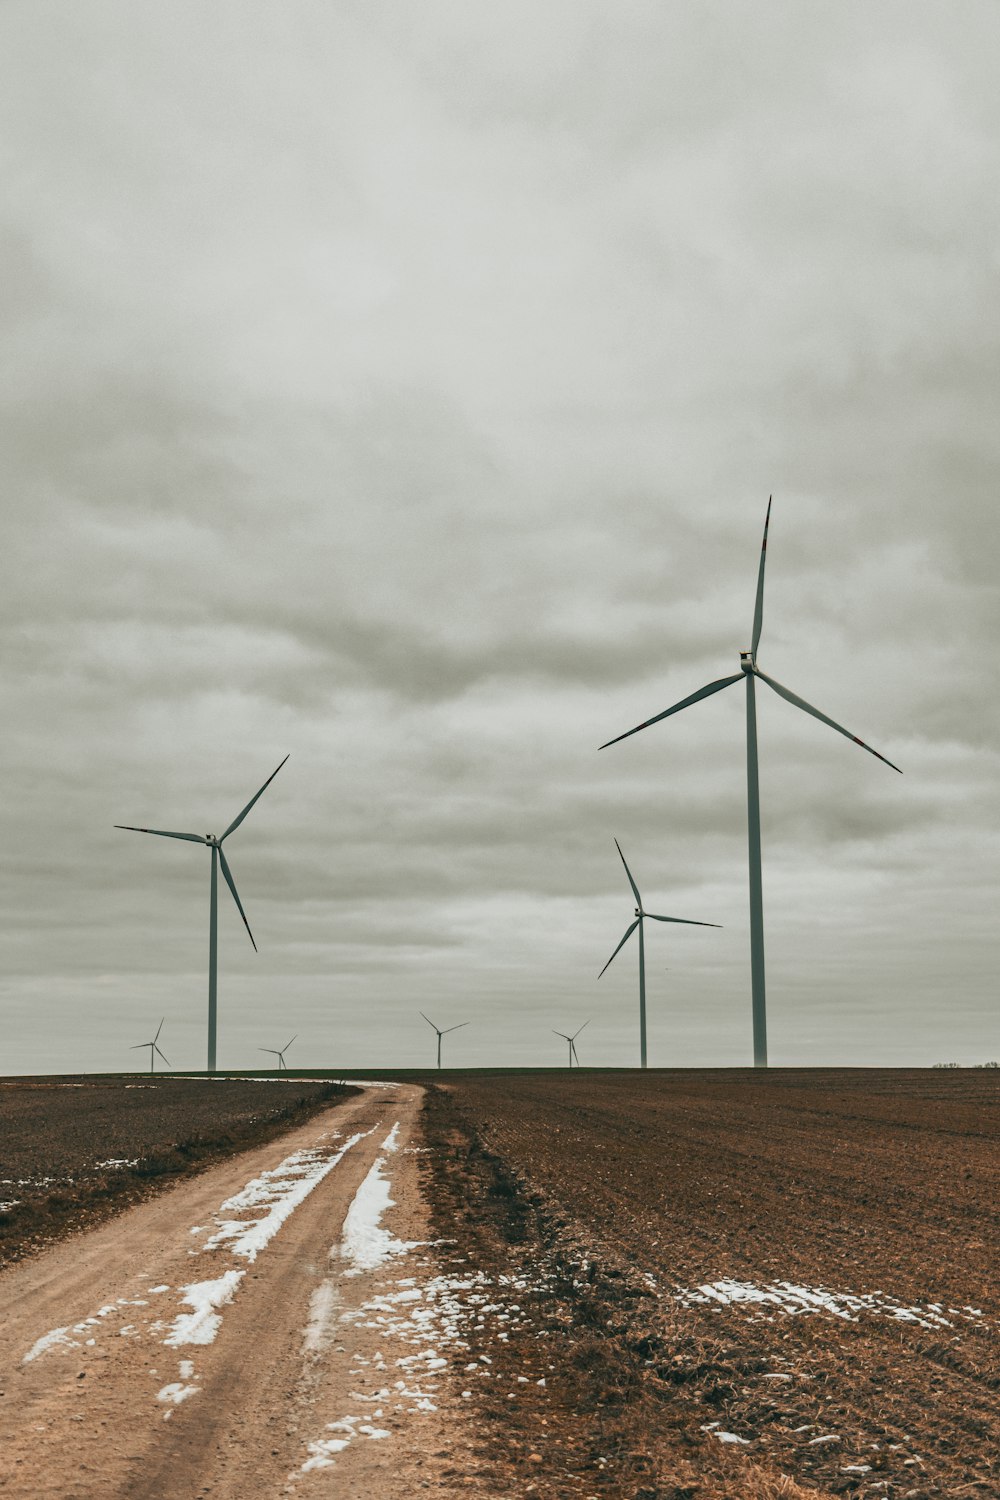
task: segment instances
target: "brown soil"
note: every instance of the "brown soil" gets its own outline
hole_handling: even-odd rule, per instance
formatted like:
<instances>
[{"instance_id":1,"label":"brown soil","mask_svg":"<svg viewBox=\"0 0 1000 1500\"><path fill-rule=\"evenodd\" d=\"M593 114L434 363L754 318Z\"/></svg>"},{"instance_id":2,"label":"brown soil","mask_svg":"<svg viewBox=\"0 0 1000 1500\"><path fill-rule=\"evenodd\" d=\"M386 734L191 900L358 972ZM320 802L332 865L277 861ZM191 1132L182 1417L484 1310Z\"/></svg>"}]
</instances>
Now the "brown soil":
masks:
<instances>
[{"instance_id":1,"label":"brown soil","mask_svg":"<svg viewBox=\"0 0 1000 1500\"><path fill-rule=\"evenodd\" d=\"M456 1237L454 1255L537 1287L507 1294L522 1310L507 1339L484 1335L474 1353L492 1360L493 1380L474 1383L473 1397L486 1438L479 1458L493 1467L496 1489L541 1497L790 1497L803 1492L915 1500L1000 1495L1000 1304L994 1283L1000 1212L1000 1078L989 1072L598 1073L556 1074L454 1077L428 1093L424 1129L436 1155L428 1183L439 1233ZM682 1305L677 1290L726 1279L881 1295L885 1307L840 1318L827 1311L787 1313L766 1305ZM891 1315L894 1306L941 1304L946 1323L928 1327ZM713 1432L739 1435L744 1443L721 1443Z\"/></svg>"},{"instance_id":2,"label":"brown soil","mask_svg":"<svg viewBox=\"0 0 1000 1500\"><path fill-rule=\"evenodd\" d=\"M356 1091L330 1082L173 1078L160 1076L109 1080L21 1080L0 1082L0 1205L0 1268L68 1234L95 1224L158 1191L172 1181L247 1146L267 1141L334 1101Z\"/></svg>"}]
</instances>

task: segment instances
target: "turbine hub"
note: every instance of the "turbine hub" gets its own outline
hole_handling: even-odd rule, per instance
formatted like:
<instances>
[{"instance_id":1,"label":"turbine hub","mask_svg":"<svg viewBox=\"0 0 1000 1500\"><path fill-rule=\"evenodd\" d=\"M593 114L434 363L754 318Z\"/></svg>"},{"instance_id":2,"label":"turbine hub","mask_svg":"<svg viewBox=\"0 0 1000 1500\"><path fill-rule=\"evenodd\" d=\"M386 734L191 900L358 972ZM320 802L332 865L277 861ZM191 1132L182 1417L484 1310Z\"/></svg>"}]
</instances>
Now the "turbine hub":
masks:
<instances>
[{"instance_id":1,"label":"turbine hub","mask_svg":"<svg viewBox=\"0 0 1000 1500\"><path fill-rule=\"evenodd\" d=\"M745 651L740 653L740 660L741 670L746 674L753 674L755 665L754 657L752 651Z\"/></svg>"},{"instance_id":2,"label":"turbine hub","mask_svg":"<svg viewBox=\"0 0 1000 1500\"><path fill-rule=\"evenodd\" d=\"M642 916L641 908L637 907L635 909L635 915L637 918Z\"/></svg>"}]
</instances>

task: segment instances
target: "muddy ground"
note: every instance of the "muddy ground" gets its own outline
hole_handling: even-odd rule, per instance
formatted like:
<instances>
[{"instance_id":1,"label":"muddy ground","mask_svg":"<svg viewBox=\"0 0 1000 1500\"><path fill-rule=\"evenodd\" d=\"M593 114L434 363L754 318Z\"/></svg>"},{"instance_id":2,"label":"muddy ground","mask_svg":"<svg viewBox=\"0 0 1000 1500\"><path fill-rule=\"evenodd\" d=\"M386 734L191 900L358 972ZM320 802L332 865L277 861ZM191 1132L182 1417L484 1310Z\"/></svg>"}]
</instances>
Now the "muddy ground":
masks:
<instances>
[{"instance_id":1,"label":"muddy ground","mask_svg":"<svg viewBox=\"0 0 1000 1500\"><path fill-rule=\"evenodd\" d=\"M0 1268L70 1233L97 1223L186 1174L246 1146L267 1141L330 1102L343 1098L351 1091L331 1082L177 1078L163 1076L90 1080L74 1079L0 1080Z\"/></svg>"},{"instance_id":2,"label":"muddy ground","mask_svg":"<svg viewBox=\"0 0 1000 1500\"><path fill-rule=\"evenodd\" d=\"M482 1339L495 1378L473 1384L483 1432L482 1461L493 1465L496 1490L541 1497L611 1495L667 1500L842 1494L903 1500L1000 1495L1000 1303L995 1279L1000 1226L1000 1077L989 1072L590 1073L453 1077L427 1094L428 1182L439 1234L456 1238L454 1253L537 1290L517 1293L519 1313L507 1338Z\"/></svg>"}]
</instances>

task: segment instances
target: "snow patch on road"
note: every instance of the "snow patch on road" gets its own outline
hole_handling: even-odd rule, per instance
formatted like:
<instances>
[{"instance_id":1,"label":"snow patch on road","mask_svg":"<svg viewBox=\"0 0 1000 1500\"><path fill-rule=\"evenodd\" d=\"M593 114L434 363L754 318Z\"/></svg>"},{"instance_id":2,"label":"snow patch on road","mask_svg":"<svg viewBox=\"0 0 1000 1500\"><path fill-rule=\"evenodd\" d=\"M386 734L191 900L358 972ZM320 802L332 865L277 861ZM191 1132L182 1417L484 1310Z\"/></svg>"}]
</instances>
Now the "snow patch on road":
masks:
<instances>
[{"instance_id":1,"label":"snow patch on road","mask_svg":"<svg viewBox=\"0 0 1000 1500\"><path fill-rule=\"evenodd\" d=\"M244 1270L229 1270L217 1279L193 1283L180 1289L183 1293L181 1301L193 1308L193 1312L176 1317L171 1332L162 1342L171 1347L195 1344L206 1345L214 1342L222 1322L222 1317L217 1308L230 1304L241 1281L246 1274Z\"/></svg>"},{"instance_id":2,"label":"snow patch on road","mask_svg":"<svg viewBox=\"0 0 1000 1500\"><path fill-rule=\"evenodd\" d=\"M224 1202L215 1216L216 1232L200 1247L200 1251L213 1251L225 1245L232 1253L253 1262L293 1212L340 1161L348 1150L371 1131L353 1134L333 1155L313 1149L293 1153L275 1168L252 1180L238 1193ZM243 1213L262 1206L267 1206L267 1212L259 1218L220 1219L218 1215L224 1212Z\"/></svg>"},{"instance_id":3,"label":"snow patch on road","mask_svg":"<svg viewBox=\"0 0 1000 1500\"><path fill-rule=\"evenodd\" d=\"M168 1403L175 1406L180 1404L185 1400L199 1391L200 1387L193 1385L186 1385L181 1382L174 1382L162 1387L157 1396L158 1401Z\"/></svg>"},{"instance_id":4,"label":"snow patch on road","mask_svg":"<svg viewBox=\"0 0 1000 1500\"><path fill-rule=\"evenodd\" d=\"M308 1322L303 1334L302 1350L304 1354L314 1355L324 1352L330 1341L334 1311L338 1301L337 1289L331 1280L325 1280L319 1284L310 1297Z\"/></svg>"},{"instance_id":5,"label":"snow patch on road","mask_svg":"<svg viewBox=\"0 0 1000 1500\"><path fill-rule=\"evenodd\" d=\"M73 1338L71 1334L84 1334L90 1329L99 1325L109 1317L127 1307L146 1307L149 1303L144 1299L119 1298L113 1303L105 1304L94 1314L76 1323L51 1330L40 1337L22 1359L22 1364L28 1364L51 1349L81 1348L81 1340ZM92 1337L84 1341L89 1345L96 1342Z\"/></svg>"},{"instance_id":6,"label":"snow patch on road","mask_svg":"<svg viewBox=\"0 0 1000 1500\"><path fill-rule=\"evenodd\" d=\"M49 1350L56 1347L76 1348L80 1347L79 1341L69 1337L69 1325L54 1329L39 1338L28 1352L23 1356L22 1363L26 1364L31 1362Z\"/></svg>"},{"instance_id":7,"label":"snow patch on road","mask_svg":"<svg viewBox=\"0 0 1000 1500\"><path fill-rule=\"evenodd\" d=\"M179 1363L179 1379L162 1387L155 1398L160 1402L175 1406L179 1405L200 1390L200 1386L189 1383L195 1379L195 1369L193 1361L188 1359L182 1359Z\"/></svg>"},{"instance_id":8,"label":"snow patch on road","mask_svg":"<svg viewBox=\"0 0 1000 1500\"><path fill-rule=\"evenodd\" d=\"M345 1436L313 1441L308 1444L309 1458L303 1463L300 1472L306 1473L333 1465L333 1456L347 1448L352 1441L360 1435L372 1440L387 1438L391 1435L389 1430L378 1428L356 1416L348 1416L340 1420L327 1424L325 1431L344 1433Z\"/></svg>"},{"instance_id":9,"label":"snow patch on road","mask_svg":"<svg viewBox=\"0 0 1000 1500\"><path fill-rule=\"evenodd\" d=\"M393 1256L404 1254L417 1247L418 1242L401 1241L381 1226L382 1214L395 1203L390 1194L390 1180L383 1174L386 1158L380 1155L375 1161L353 1199L344 1221L340 1254L351 1262L351 1267L343 1274L354 1276L374 1269ZM384 1144L391 1150L397 1149L392 1142L398 1128L398 1121Z\"/></svg>"}]
</instances>

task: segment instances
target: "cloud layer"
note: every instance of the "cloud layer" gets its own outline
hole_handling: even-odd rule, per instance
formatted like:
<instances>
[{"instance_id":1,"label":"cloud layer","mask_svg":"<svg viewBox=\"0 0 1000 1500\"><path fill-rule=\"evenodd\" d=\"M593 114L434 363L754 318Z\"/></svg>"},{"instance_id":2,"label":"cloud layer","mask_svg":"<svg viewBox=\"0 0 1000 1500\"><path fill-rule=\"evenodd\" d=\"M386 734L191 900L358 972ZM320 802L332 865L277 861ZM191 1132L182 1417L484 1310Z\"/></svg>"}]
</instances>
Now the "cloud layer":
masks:
<instances>
[{"instance_id":1,"label":"cloud layer","mask_svg":"<svg viewBox=\"0 0 1000 1500\"><path fill-rule=\"evenodd\" d=\"M0 18L0 117L8 188L0 220L0 429L5 465L2 957L9 1071L117 1067L163 1013L172 1062L203 1065L209 859L203 849L114 831L119 822L219 833L287 751L291 761L226 848L261 952L255 957L225 892L221 927L220 1060L246 1067L293 1022L299 1064L413 1065L433 1055L418 1012L475 1023L450 1039L455 1063L560 1063L560 1030L593 1015L580 1059L631 1065L637 1058L635 959L627 949L596 983L633 905L611 839L618 836L653 909L725 924L722 932L665 928L650 938L651 1061L742 1064L750 1055L742 689L737 687L598 755L596 746L736 666L748 639L766 495L775 494L761 664L904 768L902 779L762 688L759 700L771 1050L774 1062L917 1063L995 1058L998 713L987 656L998 633L998 115L993 66L1000 24L993 6L715 4L375 5L159 5L10 3Z\"/></svg>"}]
</instances>

